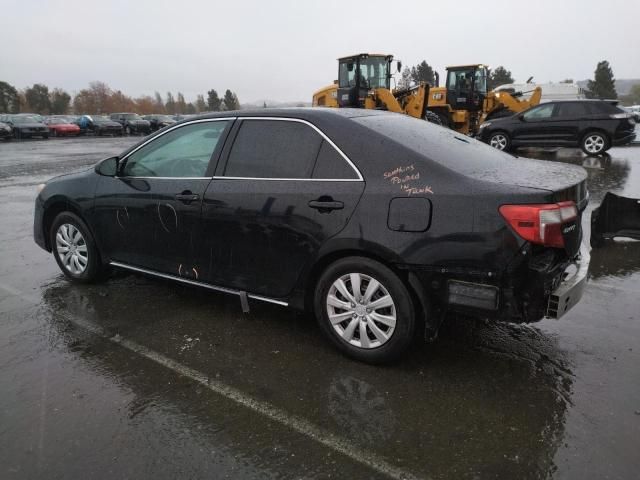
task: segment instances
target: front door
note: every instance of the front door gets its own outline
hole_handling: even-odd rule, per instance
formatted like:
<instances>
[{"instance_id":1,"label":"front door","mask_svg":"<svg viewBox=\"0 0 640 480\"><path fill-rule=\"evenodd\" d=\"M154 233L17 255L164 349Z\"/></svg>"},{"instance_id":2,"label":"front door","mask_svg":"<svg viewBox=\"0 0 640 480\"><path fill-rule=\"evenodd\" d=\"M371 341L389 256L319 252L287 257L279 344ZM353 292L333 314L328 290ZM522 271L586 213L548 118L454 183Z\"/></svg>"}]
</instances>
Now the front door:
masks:
<instances>
[{"instance_id":1,"label":"front door","mask_svg":"<svg viewBox=\"0 0 640 480\"><path fill-rule=\"evenodd\" d=\"M199 278L199 273L193 262L194 253L198 247L202 199L209 183L226 133L232 120L210 120L190 123L168 131L135 150L120 162L119 172L116 177L101 177L96 193L94 211L94 227L101 242L101 250L108 260L190 278Z\"/></svg>"},{"instance_id":2,"label":"front door","mask_svg":"<svg viewBox=\"0 0 640 480\"><path fill-rule=\"evenodd\" d=\"M547 143L553 138L554 124L554 113L556 105L552 103L548 103L531 108L523 114L517 117L518 123L513 131L513 141L522 143L528 145L533 145Z\"/></svg>"},{"instance_id":3,"label":"front door","mask_svg":"<svg viewBox=\"0 0 640 480\"><path fill-rule=\"evenodd\" d=\"M325 240L335 235L344 228L364 189L364 184L359 173L325 136L306 122L287 119L246 119L241 122L232 146L226 148L216 176L206 191L203 206L203 241L199 255L200 263L208 282L252 293L272 297L284 297L291 292L303 268L317 252Z\"/></svg>"}]
</instances>

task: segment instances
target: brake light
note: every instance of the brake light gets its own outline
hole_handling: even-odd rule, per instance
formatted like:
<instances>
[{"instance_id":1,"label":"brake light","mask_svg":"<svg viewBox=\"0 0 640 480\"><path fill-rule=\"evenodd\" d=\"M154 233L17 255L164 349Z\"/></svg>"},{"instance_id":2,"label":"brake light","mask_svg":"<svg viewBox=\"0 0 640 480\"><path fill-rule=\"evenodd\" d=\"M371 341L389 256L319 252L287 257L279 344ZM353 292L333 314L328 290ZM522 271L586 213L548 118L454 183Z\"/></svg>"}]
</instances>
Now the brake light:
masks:
<instances>
[{"instance_id":1,"label":"brake light","mask_svg":"<svg viewBox=\"0 0 640 480\"><path fill-rule=\"evenodd\" d=\"M564 238L562 232L562 225L577 218L577 209L573 200L554 204L512 205L504 205L499 208L500 213L519 236L530 242L551 247L564 248Z\"/></svg>"}]
</instances>

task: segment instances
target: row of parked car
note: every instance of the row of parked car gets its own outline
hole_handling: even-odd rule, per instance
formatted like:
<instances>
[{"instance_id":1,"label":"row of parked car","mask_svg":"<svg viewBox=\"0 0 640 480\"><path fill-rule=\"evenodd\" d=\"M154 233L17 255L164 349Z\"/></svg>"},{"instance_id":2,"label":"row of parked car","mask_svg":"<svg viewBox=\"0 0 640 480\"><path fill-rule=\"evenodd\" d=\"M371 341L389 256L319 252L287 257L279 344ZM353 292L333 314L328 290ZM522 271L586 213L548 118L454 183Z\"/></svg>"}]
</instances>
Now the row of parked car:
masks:
<instances>
[{"instance_id":1,"label":"row of parked car","mask_svg":"<svg viewBox=\"0 0 640 480\"><path fill-rule=\"evenodd\" d=\"M115 113L108 115L56 115L46 116L30 113L21 113L19 114L0 114L0 139L8 140L14 138L20 139L25 138L39 137L47 139L51 136L73 136L91 134L96 136L107 135L145 135L189 117L185 115L166 115L158 114L141 116L135 113Z\"/></svg>"}]
</instances>

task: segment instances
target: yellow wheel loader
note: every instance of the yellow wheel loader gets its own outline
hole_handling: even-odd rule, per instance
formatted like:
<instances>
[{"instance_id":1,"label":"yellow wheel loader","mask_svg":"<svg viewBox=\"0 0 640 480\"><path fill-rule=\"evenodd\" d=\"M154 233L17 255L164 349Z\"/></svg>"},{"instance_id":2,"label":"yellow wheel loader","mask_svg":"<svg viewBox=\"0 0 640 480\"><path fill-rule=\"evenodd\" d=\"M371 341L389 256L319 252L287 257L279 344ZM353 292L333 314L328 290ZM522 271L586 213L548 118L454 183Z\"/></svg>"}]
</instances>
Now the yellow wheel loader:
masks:
<instances>
[{"instance_id":1,"label":"yellow wheel loader","mask_svg":"<svg viewBox=\"0 0 640 480\"><path fill-rule=\"evenodd\" d=\"M520 112L540 103L541 91L538 86L528 100L520 99L517 93L487 91L488 67L481 64L448 67L445 87L439 87L437 73L435 88L423 83L414 87L403 89L391 89L393 55L363 53L338 59L339 65L338 80L332 85L322 88L313 94L313 106L383 109L399 113L403 113L451 128L459 132L472 135L476 133L480 124L488 119ZM396 63L397 72L401 70L401 62Z\"/></svg>"}]
</instances>

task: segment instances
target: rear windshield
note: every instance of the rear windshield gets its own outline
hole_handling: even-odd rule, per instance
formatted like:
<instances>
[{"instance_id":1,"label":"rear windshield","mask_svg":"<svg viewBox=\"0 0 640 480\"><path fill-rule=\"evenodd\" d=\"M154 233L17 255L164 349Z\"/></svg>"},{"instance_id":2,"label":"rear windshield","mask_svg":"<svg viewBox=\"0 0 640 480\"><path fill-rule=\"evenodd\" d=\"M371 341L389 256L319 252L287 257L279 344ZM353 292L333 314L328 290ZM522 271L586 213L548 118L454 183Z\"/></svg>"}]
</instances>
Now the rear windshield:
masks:
<instances>
[{"instance_id":1,"label":"rear windshield","mask_svg":"<svg viewBox=\"0 0 640 480\"><path fill-rule=\"evenodd\" d=\"M512 156L499 151L483 143L444 127L432 124L426 121L399 114L388 114L357 117L351 120L372 130L429 159L433 160L454 171L467 175L473 174L479 170L498 168L506 161L513 160Z\"/></svg>"}]
</instances>

